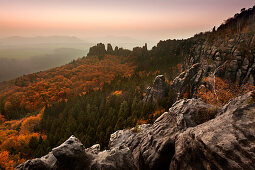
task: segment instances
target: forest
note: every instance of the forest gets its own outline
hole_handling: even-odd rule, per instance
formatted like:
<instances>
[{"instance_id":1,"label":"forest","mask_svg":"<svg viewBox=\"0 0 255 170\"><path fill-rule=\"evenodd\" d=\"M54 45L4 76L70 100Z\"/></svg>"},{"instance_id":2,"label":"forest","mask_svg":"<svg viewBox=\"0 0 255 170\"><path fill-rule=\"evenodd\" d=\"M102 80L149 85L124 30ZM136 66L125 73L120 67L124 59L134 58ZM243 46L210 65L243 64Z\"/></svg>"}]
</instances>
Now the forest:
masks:
<instances>
[{"instance_id":1,"label":"forest","mask_svg":"<svg viewBox=\"0 0 255 170\"><path fill-rule=\"evenodd\" d=\"M174 60L163 68L160 62L155 66L153 62L148 62L145 67L142 62L141 57L145 57L144 53L134 54L133 51L118 49L117 55L111 55L109 54L89 56L73 61L69 64L42 72L26 75L10 81L0 83L1 94L0 99L1 127L0 131L1 135L0 142L1 153L4 167L12 168L19 163L27 159L42 155L48 152L51 148L56 146L72 134L79 136L82 141L88 147L95 143L101 144L102 148L107 148L108 139L110 134L116 130L135 126L144 123L151 122L167 109L172 102L172 97L168 97L173 93L170 88L171 79L181 70L181 65L176 65L181 59ZM156 103L145 103L142 101L146 88L151 85L156 75L165 74L167 78L168 86L169 90L166 98ZM160 54L164 54L164 48L158 47L162 49ZM169 58L167 54L165 48L165 58ZM140 61L139 65L133 64ZM13 144L13 140L18 141ZM149 53L146 49L145 54ZM149 57L153 60L153 56Z\"/></svg>"}]
</instances>

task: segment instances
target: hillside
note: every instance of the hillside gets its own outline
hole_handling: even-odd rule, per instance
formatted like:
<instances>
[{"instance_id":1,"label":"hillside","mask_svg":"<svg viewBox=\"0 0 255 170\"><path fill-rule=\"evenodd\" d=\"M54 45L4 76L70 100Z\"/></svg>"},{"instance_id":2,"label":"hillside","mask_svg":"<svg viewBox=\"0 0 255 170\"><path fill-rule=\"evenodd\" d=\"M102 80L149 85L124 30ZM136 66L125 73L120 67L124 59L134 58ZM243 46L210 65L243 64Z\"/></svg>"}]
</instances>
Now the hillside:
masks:
<instances>
[{"instance_id":1,"label":"hillside","mask_svg":"<svg viewBox=\"0 0 255 170\"><path fill-rule=\"evenodd\" d=\"M163 169L175 169L196 168L200 169L243 168L251 167L254 160L252 149L255 133L251 130L246 134L240 130L245 137L236 135L237 131L234 127L241 129L254 125L254 119L251 115L254 110L254 93L247 93L254 90L255 66L255 7L240 12L219 27L185 40L171 40L161 41L149 51L146 44L142 47L135 47L132 51L117 47L113 48L109 43L106 47L100 43L91 48L87 56L64 66L28 75L0 84L0 93L1 133L0 137L2 168L13 168L19 163L26 159L43 156L66 140L69 136L74 135L80 139L72 137L60 146L52 150L47 157L30 161L20 165L18 169L36 166L50 169L77 168L87 167L93 169L155 169L159 167ZM220 144L218 140L213 140L205 133L199 134L206 131L214 136L227 136L228 132L218 127L225 127L230 129L229 143ZM231 139L231 135L251 145L247 148ZM239 147L242 154L235 153L230 147ZM73 154L73 148L78 150L78 155ZM212 149L219 146L223 147L217 150ZM85 152L81 141L87 148ZM100 151L100 147L109 150ZM17 138L17 143L12 143ZM225 154L230 152L232 156ZM223 166L222 161L227 162ZM203 101L194 98L201 98ZM240 95L245 96L235 98ZM91 146L96 143L101 144Z\"/></svg>"}]
</instances>

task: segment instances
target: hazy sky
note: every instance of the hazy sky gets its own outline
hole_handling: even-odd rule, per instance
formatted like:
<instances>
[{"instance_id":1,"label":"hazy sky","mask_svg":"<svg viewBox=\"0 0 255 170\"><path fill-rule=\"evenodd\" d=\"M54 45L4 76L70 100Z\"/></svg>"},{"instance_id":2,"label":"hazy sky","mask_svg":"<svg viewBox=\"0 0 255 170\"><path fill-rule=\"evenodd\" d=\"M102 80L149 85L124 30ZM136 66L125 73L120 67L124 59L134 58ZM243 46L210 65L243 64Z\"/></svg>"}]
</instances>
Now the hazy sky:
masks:
<instances>
[{"instance_id":1,"label":"hazy sky","mask_svg":"<svg viewBox=\"0 0 255 170\"><path fill-rule=\"evenodd\" d=\"M172 38L187 38L199 32L209 30L215 25L218 26L229 17L240 11L241 8L248 8L255 5L254 0L0 0L0 37L4 37L18 35L18 36L59 35L66 35L77 36L83 38L89 37L120 36L131 37L137 39L150 40L156 40Z\"/></svg>"}]
</instances>

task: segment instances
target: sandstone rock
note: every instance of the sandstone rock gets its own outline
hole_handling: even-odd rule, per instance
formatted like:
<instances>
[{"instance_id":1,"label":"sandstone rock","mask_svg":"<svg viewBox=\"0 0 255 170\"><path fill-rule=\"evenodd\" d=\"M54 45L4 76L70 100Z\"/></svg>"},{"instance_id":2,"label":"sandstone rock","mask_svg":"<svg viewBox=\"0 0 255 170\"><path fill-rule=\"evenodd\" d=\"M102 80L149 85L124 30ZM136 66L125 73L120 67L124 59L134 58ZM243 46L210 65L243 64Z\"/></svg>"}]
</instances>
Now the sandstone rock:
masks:
<instances>
[{"instance_id":1,"label":"sandstone rock","mask_svg":"<svg viewBox=\"0 0 255 170\"><path fill-rule=\"evenodd\" d=\"M197 64L192 65L192 67L187 70L183 72L179 75L173 80L173 88L176 92L176 99L178 100L182 98L184 94L184 93L188 93L188 94L190 98L194 95L193 94L197 89L200 85L204 74L203 67L202 69L201 64L197 63Z\"/></svg>"},{"instance_id":2,"label":"sandstone rock","mask_svg":"<svg viewBox=\"0 0 255 170\"><path fill-rule=\"evenodd\" d=\"M112 47L111 44L107 44L107 54L113 54L114 52Z\"/></svg>"},{"instance_id":3,"label":"sandstone rock","mask_svg":"<svg viewBox=\"0 0 255 170\"><path fill-rule=\"evenodd\" d=\"M158 100L163 98L164 96L165 98L166 92L166 88L165 77L162 75L158 75L157 77L156 75L155 81L154 79L153 85L152 87L148 87L146 90L146 94L143 100L145 102L154 102L154 103L158 101Z\"/></svg>"},{"instance_id":4,"label":"sandstone rock","mask_svg":"<svg viewBox=\"0 0 255 170\"><path fill-rule=\"evenodd\" d=\"M178 136L175 145L175 154L171 162L170 169L254 169L255 155L255 114L255 104L241 105L230 102L229 106L224 106L228 109L221 115L212 120L211 120L193 128L189 128Z\"/></svg>"},{"instance_id":5,"label":"sandstone rock","mask_svg":"<svg viewBox=\"0 0 255 170\"><path fill-rule=\"evenodd\" d=\"M85 151L88 152L92 153L93 154L98 154L100 151L100 145L98 144L96 144L90 147L91 148L86 148Z\"/></svg>"},{"instance_id":6,"label":"sandstone rock","mask_svg":"<svg viewBox=\"0 0 255 170\"><path fill-rule=\"evenodd\" d=\"M106 54L105 45L101 43L98 43L97 45L90 48L89 51L88 56L95 56L102 57Z\"/></svg>"},{"instance_id":7,"label":"sandstone rock","mask_svg":"<svg viewBox=\"0 0 255 170\"><path fill-rule=\"evenodd\" d=\"M132 154L129 148L127 147L118 147L120 148L115 147L110 150L106 150L98 153L99 154L94 155L94 159L91 165L91 170L131 170L135 170L136 168L134 164L134 162Z\"/></svg>"},{"instance_id":8,"label":"sandstone rock","mask_svg":"<svg viewBox=\"0 0 255 170\"><path fill-rule=\"evenodd\" d=\"M47 164L40 159L36 158L38 159L29 160L23 163L16 167L16 170L34 170L32 169L41 170L47 170L51 169Z\"/></svg>"},{"instance_id":9,"label":"sandstone rock","mask_svg":"<svg viewBox=\"0 0 255 170\"><path fill-rule=\"evenodd\" d=\"M139 132L137 133L130 130L122 130L118 131L111 135L110 142L110 148L125 146L129 147L132 152L136 165L138 169L168 169L174 152L174 142L177 135L189 127L195 126L214 117L203 117L202 113L205 113L209 110L218 110L212 106L204 103L197 99L185 99L177 102L165 113L156 120L153 125L143 125L139 126ZM217 113L215 111L214 115Z\"/></svg>"},{"instance_id":10,"label":"sandstone rock","mask_svg":"<svg viewBox=\"0 0 255 170\"><path fill-rule=\"evenodd\" d=\"M57 165L58 169L88 169L89 166L91 161L91 157L87 154L84 152L85 148L83 145L76 137L72 136L62 144L52 150L53 155L56 157L57 161Z\"/></svg>"},{"instance_id":11,"label":"sandstone rock","mask_svg":"<svg viewBox=\"0 0 255 170\"><path fill-rule=\"evenodd\" d=\"M54 148L49 154L40 158L35 159L26 161L26 162L19 165L16 169L24 170L43 169L55 169L59 170L66 169L81 169L81 170L89 168L92 158L90 155L86 154L84 150L84 146L82 144L76 137L72 136L71 137L58 147Z\"/></svg>"}]
</instances>

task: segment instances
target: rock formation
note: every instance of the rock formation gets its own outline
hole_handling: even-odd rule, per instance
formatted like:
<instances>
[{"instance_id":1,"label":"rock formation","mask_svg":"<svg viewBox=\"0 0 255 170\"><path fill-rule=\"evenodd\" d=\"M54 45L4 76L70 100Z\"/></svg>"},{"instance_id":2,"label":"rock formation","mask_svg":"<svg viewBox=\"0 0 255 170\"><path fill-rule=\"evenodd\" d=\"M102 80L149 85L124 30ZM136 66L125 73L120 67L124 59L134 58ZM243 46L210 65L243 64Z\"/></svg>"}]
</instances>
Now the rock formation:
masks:
<instances>
[{"instance_id":1,"label":"rock formation","mask_svg":"<svg viewBox=\"0 0 255 170\"><path fill-rule=\"evenodd\" d=\"M173 89L175 90L176 94L176 98L177 100L183 98L183 95L186 93L191 96L186 96L190 98L191 98L193 94L197 89L200 85L202 79L204 75L204 71L202 67L201 68L201 64L197 63L198 64L195 64L190 68L179 75L173 80Z\"/></svg>"},{"instance_id":2,"label":"rock formation","mask_svg":"<svg viewBox=\"0 0 255 170\"><path fill-rule=\"evenodd\" d=\"M107 49L105 49L105 45L102 43L98 43L98 44L90 48L88 54L87 53L88 58L90 56L96 56L100 58L106 56L104 55L108 55L125 56L126 57L130 55L131 51L126 49L120 48L117 47L117 45L113 51L112 45L108 43L107 45Z\"/></svg>"},{"instance_id":3,"label":"rock formation","mask_svg":"<svg viewBox=\"0 0 255 170\"><path fill-rule=\"evenodd\" d=\"M250 92L231 101L220 109L216 107L205 103L198 99L183 99L176 102L169 110L162 115L151 125L148 124L140 125L138 129L127 129L117 131L111 135L109 146L109 150L99 151L100 145L95 145L90 148L85 149L78 139L72 136L60 146L54 149L47 155L43 157L27 161L16 168L19 169L99 169L103 170L114 169L172 169L170 170L179 169L254 169L255 155L255 103L254 94Z\"/></svg>"},{"instance_id":4,"label":"rock formation","mask_svg":"<svg viewBox=\"0 0 255 170\"><path fill-rule=\"evenodd\" d=\"M143 101L146 102L154 102L154 103L158 101L158 100L163 98L164 96L165 98L166 92L166 84L164 75L158 75L157 77L156 75L155 81L154 79L153 85L152 87L148 87L146 90L146 95L144 97Z\"/></svg>"},{"instance_id":5,"label":"rock formation","mask_svg":"<svg viewBox=\"0 0 255 170\"><path fill-rule=\"evenodd\" d=\"M113 54L114 52L112 47L111 44L108 43L107 46L107 54Z\"/></svg>"},{"instance_id":6,"label":"rock formation","mask_svg":"<svg viewBox=\"0 0 255 170\"><path fill-rule=\"evenodd\" d=\"M103 57L106 53L107 52L105 48L105 45L101 43L98 43L97 45L90 48L89 51L88 56L96 56Z\"/></svg>"}]
</instances>

